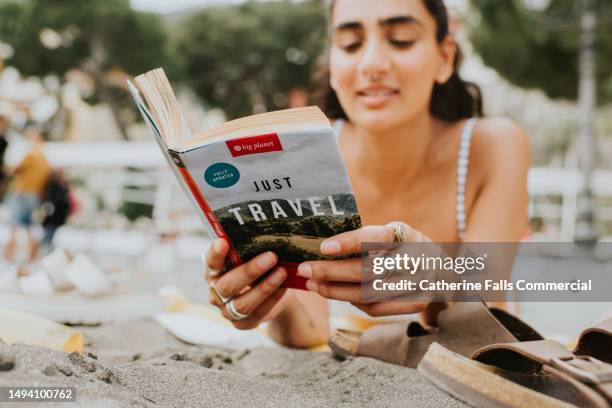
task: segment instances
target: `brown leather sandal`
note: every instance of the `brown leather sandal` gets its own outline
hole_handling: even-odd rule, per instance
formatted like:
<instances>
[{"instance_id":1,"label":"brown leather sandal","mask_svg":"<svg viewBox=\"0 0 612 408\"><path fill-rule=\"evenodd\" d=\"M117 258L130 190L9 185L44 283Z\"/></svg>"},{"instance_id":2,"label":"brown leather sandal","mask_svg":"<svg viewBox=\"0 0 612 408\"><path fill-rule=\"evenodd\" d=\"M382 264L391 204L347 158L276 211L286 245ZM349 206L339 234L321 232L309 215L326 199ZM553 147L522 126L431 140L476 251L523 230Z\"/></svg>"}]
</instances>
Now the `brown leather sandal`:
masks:
<instances>
[{"instance_id":1,"label":"brown leather sandal","mask_svg":"<svg viewBox=\"0 0 612 408\"><path fill-rule=\"evenodd\" d=\"M579 355L590 356L612 365L612 318L609 318L593 327L585 329L580 335L576 348L573 350L574 354Z\"/></svg>"},{"instance_id":2,"label":"brown leather sandal","mask_svg":"<svg viewBox=\"0 0 612 408\"><path fill-rule=\"evenodd\" d=\"M370 357L390 363L416 368L432 343L436 342L461 355L468 356L481 347L496 343L509 343L544 339L534 329L514 316L500 309L487 307L481 300L477 302L459 303L439 312L435 321L435 327L426 327L415 321L376 325L363 332L339 330L332 334L328 344L335 354L342 357L355 356Z\"/></svg>"},{"instance_id":3,"label":"brown leather sandal","mask_svg":"<svg viewBox=\"0 0 612 408\"><path fill-rule=\"evenodd\" d=\"M584 407L609 408L612 403L612 365L587 356L576 356L561 344L551 340L536 341L490 345L476 351L471 359L453 352L437 344L432 345L418 367L419 371L436 386L457 398L475 407L537 407L552 408L576 406Z\"/></svg>"}]
</instances>

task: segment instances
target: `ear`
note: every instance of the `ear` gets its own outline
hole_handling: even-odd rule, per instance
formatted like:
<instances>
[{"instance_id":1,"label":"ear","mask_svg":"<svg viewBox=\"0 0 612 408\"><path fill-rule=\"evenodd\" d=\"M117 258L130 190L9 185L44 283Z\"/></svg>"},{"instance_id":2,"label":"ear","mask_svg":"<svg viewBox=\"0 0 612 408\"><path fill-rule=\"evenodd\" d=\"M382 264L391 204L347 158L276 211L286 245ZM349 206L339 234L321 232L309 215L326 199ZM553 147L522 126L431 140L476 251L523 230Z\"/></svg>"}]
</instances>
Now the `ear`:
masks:
<instances>
[{"instance_id":1,"label":"ear","mask_svg":"<svg viewBox=\"0 0 612 408\"><path fill-rule=\"evenodd\" d=\"M439 49L441 58L435 78L436 82L441 85L447 82L453 73L454 67L453 67L455 59L457 52L457 47L456 43L454 39L450 34L439 45Z\"/></svg>"}]
</instances>

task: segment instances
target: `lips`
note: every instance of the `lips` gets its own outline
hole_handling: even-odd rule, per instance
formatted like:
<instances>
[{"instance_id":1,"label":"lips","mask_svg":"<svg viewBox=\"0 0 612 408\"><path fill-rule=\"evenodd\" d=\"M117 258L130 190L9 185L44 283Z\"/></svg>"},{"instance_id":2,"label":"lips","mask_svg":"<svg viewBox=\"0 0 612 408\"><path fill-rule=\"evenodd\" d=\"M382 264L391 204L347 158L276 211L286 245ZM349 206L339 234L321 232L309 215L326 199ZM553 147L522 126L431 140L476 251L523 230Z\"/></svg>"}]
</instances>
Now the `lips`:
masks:
<instances>
[{"instance_id":1,"label":"lips","mask_svg":"<svg viewBox=\"0 0 612 408\"><path fill-rule=\"evenodd\" d=\"M369 108L378 108L382 107L391 101L393 97L399 94L398 90L392 88L382 87L370 87L357 92L357 95L362 102Z\"/></svg>"},{"instance_id":2,"label":"lips","mask_svg":"<svg viewBox=\"0 0 612 408\"><path fill-rule=\"evenodd\" d=\"M388 96L392 95L397 94L397 91L392 89L380 89L376 90L367 90L358 92L358 95L363 96Z\"/></svg>"}]
</instances>

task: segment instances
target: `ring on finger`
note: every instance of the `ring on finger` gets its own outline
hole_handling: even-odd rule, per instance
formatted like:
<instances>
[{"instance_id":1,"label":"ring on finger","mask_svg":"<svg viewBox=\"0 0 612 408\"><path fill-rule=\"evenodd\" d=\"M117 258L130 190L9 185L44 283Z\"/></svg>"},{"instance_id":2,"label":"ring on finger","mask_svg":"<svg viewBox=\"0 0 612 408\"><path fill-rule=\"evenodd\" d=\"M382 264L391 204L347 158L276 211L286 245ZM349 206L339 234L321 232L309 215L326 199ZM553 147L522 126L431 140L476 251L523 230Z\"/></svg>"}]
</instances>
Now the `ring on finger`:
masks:
<instances>
[{"instance_id":1,"label":"ring on finger","mask_svg":"<svg viewBox=\"0 0 612 408\"><path fill-rule=\"evenodd\" d=\"M226 309L232 321L237 321L246 319L249 315L241 313L237 311L235 306L234 299L231 299L230 301L226 303Z\"/></svg>"},{"instance_id":2,"label":"ring on finger","mask_svg":"<svg viewBox=\"0 0 612 408\"><path fill-rule=\"evenodd\" d=\"M398 222L391 224L394 229L394 242L402 243L406 243L407 241L405 235L405 224Z\"/></svg>"},{"instance_id":3,"label":"ring on finger","mask_svg":"<svg viewBox=\"0 0 612 408\"><path fill-rule=\"evenodd\" d=\"M214 282L210 284L210 290L211 294L215 297L216 301L221 305L224 305L231 301L231 298L226 298L228 297L223 296L217 288Z\"/></svg>"}]
</instances>

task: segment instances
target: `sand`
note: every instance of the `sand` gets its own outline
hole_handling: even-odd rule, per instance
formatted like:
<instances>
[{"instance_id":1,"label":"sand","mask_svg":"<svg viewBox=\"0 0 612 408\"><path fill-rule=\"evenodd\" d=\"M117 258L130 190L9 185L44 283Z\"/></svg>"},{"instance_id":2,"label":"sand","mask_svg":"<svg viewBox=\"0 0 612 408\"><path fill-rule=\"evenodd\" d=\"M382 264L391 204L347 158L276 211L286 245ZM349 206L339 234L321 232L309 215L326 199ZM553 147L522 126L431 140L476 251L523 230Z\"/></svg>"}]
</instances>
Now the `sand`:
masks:
<instances>
[{"instance_id":1,"label":"sand","mask_svg":"<svg viewBox=\"0 0 612 408\"><path fill-rule=\"evenodd\" d=\"M463 404L435 388L415 370L392 365L366 358L356 358L340 361L327 352L316 353L282 348L259 348L235 351L188 345L180 342L151 320L139 320L97 328L83 328L86 339L85 353L66 353L41 347L21 344L0 344L0 386L77 386L77 403L53 404L48 406L121 407L127 406L150 407L338 407L463 407Z\"/></svg>"}]
</instances>

